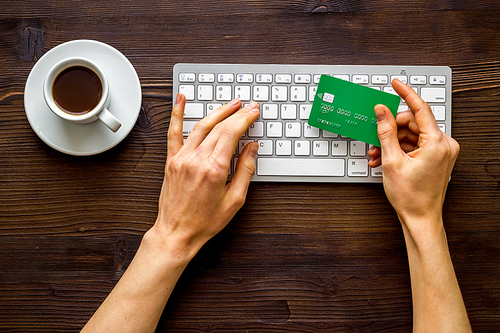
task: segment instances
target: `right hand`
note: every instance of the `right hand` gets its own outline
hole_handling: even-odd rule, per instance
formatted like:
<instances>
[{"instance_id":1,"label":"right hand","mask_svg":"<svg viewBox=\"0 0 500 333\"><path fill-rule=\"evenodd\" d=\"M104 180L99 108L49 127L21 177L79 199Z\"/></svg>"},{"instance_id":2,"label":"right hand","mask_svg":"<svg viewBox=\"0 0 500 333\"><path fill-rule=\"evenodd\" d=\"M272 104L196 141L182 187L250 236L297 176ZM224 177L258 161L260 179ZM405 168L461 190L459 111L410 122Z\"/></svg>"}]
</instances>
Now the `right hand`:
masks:
<instances>
[{"instance_id":1,"label":"right hand","mask_svg":"<svg viewBox=\"0 0 500 333\"><path fill-rule=\"evenodd\" d=\"M398 114L396 120L387 106L379 105L375 107L378 124L378 133L381 144L381 159L383 171L383 182L386 195L402 221L407 221L417 219L421 221L425 220L442 221L441 213L448 184L453 167L459 152L459 144L452 138L439 129L429 105L418 96L413 89L398 80L393 80L392 84L394 89L406 102L410 110ZM378 151L375 147L369 153L373 158L369 165L375 166L381 162L377 155ZM420 224L409 227L411 231L419 227L430 227Z\"/></svg>"}]
</instances>

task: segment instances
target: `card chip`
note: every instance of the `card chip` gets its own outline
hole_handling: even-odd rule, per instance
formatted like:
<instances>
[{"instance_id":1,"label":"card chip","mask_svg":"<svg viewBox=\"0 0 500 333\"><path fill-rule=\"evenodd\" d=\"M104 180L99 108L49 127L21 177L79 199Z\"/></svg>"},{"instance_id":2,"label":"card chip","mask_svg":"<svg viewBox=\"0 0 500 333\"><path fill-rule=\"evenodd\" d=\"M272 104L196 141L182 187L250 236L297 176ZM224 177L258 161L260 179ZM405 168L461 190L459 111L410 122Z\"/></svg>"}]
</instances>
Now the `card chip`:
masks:
<instances>
[{"instance_id":1,"label":"card chip","mask_svg":"<svg viewBox=\"0 0 500 333\"><path fill-rule=\"evenodd\" d=\"M323 101L329 103L333 103L335 96L332 94L325 92L323 95Z\"/></svg>"}]
</instances>

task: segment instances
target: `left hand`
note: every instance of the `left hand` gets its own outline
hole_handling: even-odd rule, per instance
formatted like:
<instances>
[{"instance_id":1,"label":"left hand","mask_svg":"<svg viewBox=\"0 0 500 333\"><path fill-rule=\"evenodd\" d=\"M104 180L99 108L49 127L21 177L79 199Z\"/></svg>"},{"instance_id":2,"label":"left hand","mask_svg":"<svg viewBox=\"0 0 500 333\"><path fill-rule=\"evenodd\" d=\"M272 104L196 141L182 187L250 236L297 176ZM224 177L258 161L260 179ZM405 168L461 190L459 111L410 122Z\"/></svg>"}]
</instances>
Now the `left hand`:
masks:
<instances>
[{"instance_id":1,"label":"left hand","mask_svg":"<svg viewBox=\"0 0 500 333\"><path fill-rule=\"evenodd\" d=\"M169 249L193 255L211 238L223 229L244 203L250 180L255 171L255 158L258 148L257 142L248 144L238 158L238 163L231 182L226 185L231 159L241 137L248 128L259 116L259 107L257 103L250 103L247 107L240 109L242 101L234 100L221 107L196 124L187 140L183 143L182 125L185 102L185 95L179 94L172 111L172 117L168 133L168 150L164 181L160 196L158 217L154 227L162 239L162 243L169 245Z\"/></svg>"}]
</instances>

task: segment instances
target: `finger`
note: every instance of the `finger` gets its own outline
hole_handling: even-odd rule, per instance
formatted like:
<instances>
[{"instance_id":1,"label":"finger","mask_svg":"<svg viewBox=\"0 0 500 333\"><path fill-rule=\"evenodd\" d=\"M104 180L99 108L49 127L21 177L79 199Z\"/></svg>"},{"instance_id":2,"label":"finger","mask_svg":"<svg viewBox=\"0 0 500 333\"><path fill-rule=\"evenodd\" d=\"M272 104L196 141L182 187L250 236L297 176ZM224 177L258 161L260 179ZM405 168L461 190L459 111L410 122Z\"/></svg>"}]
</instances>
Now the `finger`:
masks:
<instances>
[{"instance_id":1,"label":"finger","mask_svg":"<svg viewBox=\"0 0 500 333\"><path fill-rule=\"evenodd\" d=\"M416 145L418 144L419 136L412 131L407 128L403 128L398 130L398 140L400 143L407 142Z\"/></svg>"},{"instance_id":2,"label":"finger","mask_svg":"<svg viewBox=\"0 0 500 333\"><path fill-rule=\"evenodd\" d=\"M170 158L176 154L182 148L183 144L183 134L182 130L183 122L183 117L186 100L185 96L181 93L177 94L175 103L172 109L171 118L167 135L167 158Z\"/></svg>"},{"instance_id":3,"label":"finger","mask_svg":"<svg viewBox=\"0 0 500 333\"><path fill-rule=\"evenodd\" d=\"M377 130L381 145L381 157L385 164L386 160L397 158L401 154L401 150L398 139L397 134L397 124L395 119L393 115L389 109L384 105L379 104L375 106L374 110L377 118Z\"/></svg>"},{"instance_id":4,"label":"finger","mask_svg":"<svg viewBox=\"0 0 500 333\"><path fill-rule=\"evenodd\" d=\"M256 121L259 116L259 105L253 101L246 107L240 110L232 116L221 123L211 132L203 144L203 150L209 152L211 151L211 157L215 158L219 158L223 160L230 159L238 144L239 140L247 129Z\"/></svg>"},{"instance_id":5,"label":"finger","mask_svg":"<svg viewBox=\"0 0 500 333\"><path fill-rule=\"evenodd\" d=\"M400 146L402 150L406 153L409 153L413 151L418 148L418 145L408 142L404 141L406 142L401 142Z\"/></svg>"},{"instance_id":6,"label":"finger","mask_svg":"<svg viewBox=\"0 0 500 333\"><path fill-rule=\"evenodd\" d=\"M238 159L236 169L231 181L228 185L228 198L233 201L229 204L238 210L243 205L248 189L248 187L252 177L255 173L255 159L259 146L257 142L247 144Z\"/></svg>"},{"instance_id":7,"label":"finger","mask_svg":"<svg viewBox=\"0 0 500 333\"><path fill-rule=\"evenodd\" d=\"M407 110L407 111L397 113L396 117L396 121L399 129L403 128L407 128L417 135L420 133L420 132L415 120L415 116L411 110Z\"/></svg>"},{"instance_id":8,"label":"finger","mask_svg":"<svg viewBox=\"0 0 500 333\"><path fill-rule=\"evenodd\" d=\"M373 158L373 157L377 157L380 156L381 152L381 151L380 147L374 146L372 146L368 151L368 155Z\"/></svg>"},{"instance_id":9,"label":"finger","mask_svg":"<svg viewBox=\"0 0 500 333\"><path fill-rule=\"evenodd\" d=\"M369 160L368 165L373 168L378 167L380 164L381 166L381 157L379 156L377 157L373 157L373 158Z\"/></svg>"},{"instance_id":10,"label":"finger","mask_svg":"<svg viewBox=\"0 0 500 333\"><path fill-rule=\"evenodd\" d=\"M224 120L237 111L241 106L241 100L235 99L230 102L220 107L209 115L200 121L194 126L192 131L188 137L184 145L187 149L191 151L196 149L212 130L216 125Z\"/></svg>"},{"instance_id":11,"label":"finger","mask_svg":"<svg viewBox=\"0 0 500 333\"><path fill-rule=\"evenodd\" d=\"M427 103L420 98L414 90L407 85L396 79L393 79L392 84L394 89L405 101L408 106L415 116L415 120L420 132L427 134L431 134L440 133L437 131L440 131L434 116L430 107Z\"/></svg>"}]
</instances>

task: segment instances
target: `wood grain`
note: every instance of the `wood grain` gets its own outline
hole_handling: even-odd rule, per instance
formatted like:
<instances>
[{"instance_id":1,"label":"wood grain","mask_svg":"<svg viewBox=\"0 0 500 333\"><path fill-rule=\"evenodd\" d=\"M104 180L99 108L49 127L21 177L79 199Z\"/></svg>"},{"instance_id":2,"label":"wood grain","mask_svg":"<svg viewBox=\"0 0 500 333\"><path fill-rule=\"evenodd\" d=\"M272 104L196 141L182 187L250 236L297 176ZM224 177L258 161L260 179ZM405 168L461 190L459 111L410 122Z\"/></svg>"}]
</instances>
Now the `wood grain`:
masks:
<instances>
[{"instance_id":1,"label":"wood grain","mask_svg":"<svg viewBox=\"0 0 500 333\"><path fill-rule=\"evenodd\" d=\"M396 1L392 0L332 1L130 1L0 1L0 202L0 332L61 332L78 331L104 299L132 260L144 232L154 223L162 180L172 99L172 66L179 62L449 65L453 71L453 135L462 145L444 205L444 218L453 259L474 332L500 332L500 226L499 221L500 151L500 6L498 1ZM157 332L409 332L412 327L411 293L404 241L397 218L379 185L341 184L252 183L246 204L227 227L201 250L185 271L160 321ZM143 95L140 117L130 135L116 147L95 157L70 157L48 147L33 132L24 113L24 84L33 65L44 53L62 42L79 38L96 39L116 47L129 58L139 74Z\"/></svg>"}]
</instances>

